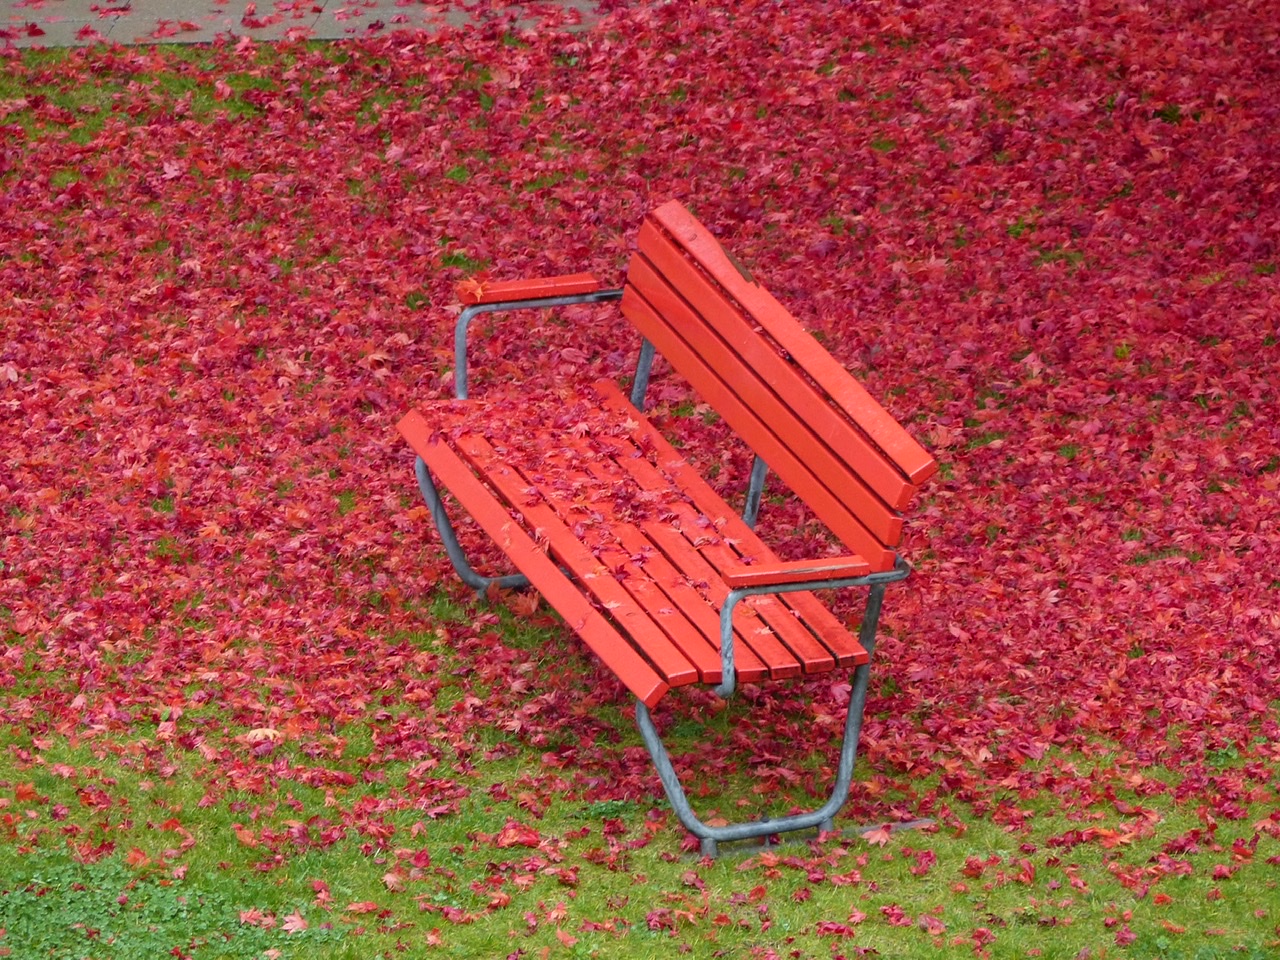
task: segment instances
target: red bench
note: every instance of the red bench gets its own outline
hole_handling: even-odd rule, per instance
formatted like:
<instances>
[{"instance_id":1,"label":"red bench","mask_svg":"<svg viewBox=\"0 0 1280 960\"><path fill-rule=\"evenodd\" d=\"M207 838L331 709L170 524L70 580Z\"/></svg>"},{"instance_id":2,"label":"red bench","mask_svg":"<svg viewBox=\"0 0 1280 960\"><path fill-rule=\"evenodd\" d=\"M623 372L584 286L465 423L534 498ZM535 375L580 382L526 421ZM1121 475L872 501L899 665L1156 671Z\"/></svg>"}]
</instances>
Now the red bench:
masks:
<instances>
[{"instance_id":1,"label":"red bench","mask_svg":"<svg viewBox=\"0 0 1280 960\"><path fill-rule=\"evenodd\" d=\"M418 481L455 568L475 588L533 586L637 699L637 722L675 811L712 856L718 843L817 827L829 831L849 791L880 607L886 584L906 577L909 568L895 553L903 528L899 513L937 468L931 457L680 204L671 201L652 212L643 224L622 290L604 290L588 275L472 286L457 328L456 400L425 404L403 417L398 427L417 455ZM810 813L714 827L695 817L648 712L671 687L703 682L728 696L737 684L800 677L840 669L855 673L834 791L825 805ZM644 339L629 400L610 382L569 386L552 396L505 395L467 400L466 336L470 321L480 313L615 299ZM740 518L640 413L656 348L757 455ZM767 465L849 549L845 556L782 562L753 531ZM483 577L466 561L440 499L436 483L447 488L520 573ZM815 587L870 587L859 636L852 635L811 592Z\"/></svg>"}]
</instances>

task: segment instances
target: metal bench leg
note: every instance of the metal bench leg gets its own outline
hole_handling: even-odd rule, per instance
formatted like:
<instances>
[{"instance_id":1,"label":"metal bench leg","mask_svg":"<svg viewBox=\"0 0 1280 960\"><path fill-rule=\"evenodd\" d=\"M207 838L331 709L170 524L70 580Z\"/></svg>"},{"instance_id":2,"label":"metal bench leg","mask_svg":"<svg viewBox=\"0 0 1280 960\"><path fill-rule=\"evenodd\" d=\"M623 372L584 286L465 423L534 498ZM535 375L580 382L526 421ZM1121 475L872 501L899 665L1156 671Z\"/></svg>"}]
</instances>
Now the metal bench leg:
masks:
<instances>
[{"instance_id":1,"label":"metal bench leg","mask_svg":"<svg viewBox=\"0 0 1280 960\"><path fill-rule=\"evenodd\" d=\"M415 471L420 489L453 567L465 584L474 588L482 598L493 584L501 589L521 589L529 585L528 578L521 574L513 574L494 577L488 577L477 574L470 564L459 544L453 527L444 509L440 496L423 459L418 457L415 463Z\"/></svg>"},{"instance_id":2,"label":"metal bench leg","mask_svg":"<svg viewBox=\"0 0 1280 960\"><path fill-rule=\"evenodd\" d=\"M704 824L694 813L646 706L638 700L636 706L637 724L672 807L683 825L700 839L702 854L715 857L720 843L814 828L830 832L834 826L834 817L848 799L870 678L870 662L855 669L835 782L830 797L824 805L811 812L751 822L715 827ZM885 588L885 583L872 584L860 632L860 641L870 655L874 653L875 635Z\"/></svg>"},{"instance_id":3,"label":"metal bench leg","mask_svg":"<svg viewBox=\"0 0 1280 960\"><path fill-rule=\"evenodd\" d=\"M757 521L760 505L768 470L767 464L760 456L756 455L751 469L743 514L743 519L747 526L754 529Z\"/></svg>"},{"instance_id":4,"label":"metal bench leg","mask_svg":"<svg viewBox=\"0 0 1280 960\"><path fill-rule=\"evenodd\" d=\"M648 339L642 339L640 351L630 397L631 404L639 410L644 410L644 399L647 391L656 350L653 344Z\"/></svg>"}]
</instances>

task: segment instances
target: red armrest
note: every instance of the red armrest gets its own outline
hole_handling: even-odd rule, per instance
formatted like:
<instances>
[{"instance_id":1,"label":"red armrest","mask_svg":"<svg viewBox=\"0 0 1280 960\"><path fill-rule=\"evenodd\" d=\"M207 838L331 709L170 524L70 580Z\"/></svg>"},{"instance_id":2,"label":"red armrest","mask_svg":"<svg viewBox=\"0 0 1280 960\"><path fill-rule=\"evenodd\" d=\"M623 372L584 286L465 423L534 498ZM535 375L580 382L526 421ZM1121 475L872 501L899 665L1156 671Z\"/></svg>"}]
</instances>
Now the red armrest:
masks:
<instances>
[{"instance_id":1,"label":"red armrest","mask_svg":"<svg viewBox=\"0 0 1280 960\"><path fill-rule=\"evenodd\" d=\"M744 566L724 573L724 581L731 589L779 585L809 581L833 580L863 576L870 573L870 564L859 555L782 562Z\"/></svg>"},{"instance_id":2,"label":"red armrest","mask_svg":"<svg viewBox=\"0 0 1280 960\"><path fill-rule=\"evenodd\" d=\"M535 299L591 293L601 289L601 283L592 275L585 272L565 276L492 282L469 279L459 282L456 287L457 296L464 305Z\"/></svg>"}]
</instances>

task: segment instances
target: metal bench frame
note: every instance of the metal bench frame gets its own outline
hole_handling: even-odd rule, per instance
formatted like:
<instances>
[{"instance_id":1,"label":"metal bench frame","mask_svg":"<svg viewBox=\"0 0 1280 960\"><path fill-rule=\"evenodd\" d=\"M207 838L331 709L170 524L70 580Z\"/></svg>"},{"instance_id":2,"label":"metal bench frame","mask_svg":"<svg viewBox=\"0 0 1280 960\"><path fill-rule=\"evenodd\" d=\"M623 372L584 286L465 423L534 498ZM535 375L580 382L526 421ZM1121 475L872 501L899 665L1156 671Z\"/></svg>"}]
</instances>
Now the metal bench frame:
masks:
<instances>
[{"instance_id":1,"label":"metal bench frame","mask_svg":"<svg viewBox=\"0 0 1280 960\"><path fill-rule=\"evenodd\" d=\"M766 843L776 835L816 829L822 832L834 832L834 817L848 799L859 742L880 613L886 585L907 578L910 567L899 557L891 570L858 577L736 588L730 590L720 610L720 646L723 668L723 680L713 691L727 698L736 688L732 618L735 607L744 597L828 588L870 587L858 638L870 658L854 671L835 780L829 799L820 808L799 814L719 826L707 825L695 815L646 704L636 699L636 722L670 803L682 824L699 839L703 856L717 856L720 843L763 839ZM472 321L481 314L607 302L622 298L623 289L608 289L581 294L473 304L463 310L455 324L454 396L465 401L469 395L467 336ZM419 456L414 466L418 484L451 562L460 579L483 597L491 587L520 590L529 586L529 579L522 574L487 576L477 573L465 555L425 462ZM751 472L742 519L751 527L755 526L768 470L762 458L756 455ZM642 411L656 349L643 338L629 399ZM931 821L921 820L886 825L898 829L923 826Z\"/></svg>"}]
</instances>

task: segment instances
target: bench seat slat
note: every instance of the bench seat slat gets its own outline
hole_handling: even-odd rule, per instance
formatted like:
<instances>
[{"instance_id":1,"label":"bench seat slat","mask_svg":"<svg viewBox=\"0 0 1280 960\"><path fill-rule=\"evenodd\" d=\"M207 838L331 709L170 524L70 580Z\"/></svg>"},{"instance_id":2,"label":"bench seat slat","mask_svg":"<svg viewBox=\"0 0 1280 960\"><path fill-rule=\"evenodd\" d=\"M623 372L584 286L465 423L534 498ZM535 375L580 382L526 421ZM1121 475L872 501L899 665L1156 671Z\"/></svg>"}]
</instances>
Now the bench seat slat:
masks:
<instances>
[{"instance_id":1,"label":"bench seat slat","mask_svg":"<svg viewBox=\"0 0 1280 960\"><path fill-rule=\"evenodd\" d=\"M713 566L694 544L689 541L685 532L669 525L650 521L643 525L643 529L647 537L660 548L672 564L688 578L705 584L709 598L718 610L723 604L729 592ZM735 612L735 641L737 648L748 647L766 662L771 679L783 679L798 677L804 672L801 662L779 638L770 624L762 619L757 608L743 604Z\"/></svg>"},{"instance_id":2,"label":"bench seat slat","mask_svg":"<svg viewBox=\"0 0 1280 960\"><path fill-rule=\"evenodd\" d=\"M593 385L605 406L637 424L633 433L653 449L667 448L671 462L669 472L690 495L699 509L714 519L723 515L737 519L735 514L728 510L723 500L674 450L648 421L621 393L610 381L599 381ZM868 561L872 573L892 569L897 556L854 518L850 518L844 533L828 522L834 533L857 553ZM829 500L834 499L830 493L824 490L824 494ZM744 522L737 529L749 531ZM768 454L760 451L765 457L768 462Z\"/></svg>"},{"instance_id":3,"label":"bench seat slat","mask_svg":"<svg viewBox=\"0 0 1280 960\"><path fill-rule=\"evenodd\" d=\"M720 683L723 678L718 643L712 638L718 638L720 627L718 617L701 594L690 585L686 576L674 567L666 557L641 530L630 524L618 524L613 530L624 550L634 554L645 553L643 569L653 582L697 629L710 651L714 661L713 666L703 674L703 682L711 684ZM740 647L736 663L737 675L745 682L758 682L770 676L769 670L751 646Z\"/></svg>"},{"instance_id":4,"label":"bench seat slat","mask_svg":"<svg viewBox=\"0 0 1280 960\"><path fill-rule=\"evenodd\" d=\"M794 610L774 597L752 598L735 612L739 673L744 681L819 672L840 664L855 663L862 651L816 599L806 594L793 594L799 605ZM691 531L703 524L734 523L748 539L746 550L756 559L768 562L777 559L704 483L698 493L716 520L711 522L683 500L679 480L655 467L625 436L569 433L558 434L558 444L538 451L538 464L523 473L521 483L510 490L530 500L539 475L553 475L572 488L585 470L595 475L597 490L605 487L625 471ZM709 644L719 668L717 608L727 594L718 569L739 569L740 556L708 546L704 549L716 558L709 563L699 556L693 579L708 581L708 597L700 596L668 565L671 576L657 572L664 559L660 554L649 558L656 570L643 572L678 604ZM679 460L676 452L617 391L615 386L603 383L588 405L598 408L609 396L625 405L616 409L605 404L608 420L652 434L651 455L662 462ZM820 630L838 639L829 651L796 617L808 609L822 618ZM608 567L627 567L629 558L614 550L598 554ZM624 536L631 527L614 519L608 526L608 536ZM635 535L623 549L638 554L648 543ZM702 663L688 644L673 636L678 646L694 661ZM579 398L563 397L562 408L571 409ZM572 525L574 517L561 511L560 518L567 527ZM696 473L685 471L685 478L701 482ZM609 505L592 499L591 505L603 509ZM522 501L517 498L512 509L520 510ZM688 574L688 564L675 564ZM710 674L700 665L703 680Z\"/></svg>"},{"instance_id":5,"label":"bench seat slat","mask_svg":"<svg viewBox=\"0 0 1280 960\"><path fill-rule=\"evenodd\" d=\"M757 655L767 665L770 676L779 677L830 670L840 659L815 639L790 610L772 596L753 597L735 611L735 632L741 649L753 651L743 662L750 664ZM665 523L650 522L641 526L648 540L662 545L669 560L683 575L706 584L709 598L718 610L729 593L720 571L724 564L724 555L717 554L715 545L694 543L707 519L688 503L674 501L669 505L672 516L680 525L679 531ZM654 491L668 490L679 483L656 468L633 448L632 455L618 459L644 488ZM755 541L756 555L773 557L763 543ZM713 615L711 619L712 636L718 636L718 619ZM832 636L848 636L842 628L836 628ZM610 438L610 443L621 444L619 438ZM732 554L732 564L737 564L738 556Z\"/></svg>"},{"instance_id":6,"label":"bench seat slat","mask_svg":"<svg viewBox=\"0 0 1280 960\"><path fill-rule=\"evenodd\" d=\"M708 614L705 601L685 584L687 595L664 580L663 573L675 580L680 577L669 565L665 567L634 524L605 515L603 533L591 547L593 553L655 623L660 626L672 642L696 668L702 683L719 683L722 678L722 663L718 648L709 638L716 636L718 625L709 633L694 624L699 620L694 611ZM562 462L554 450L549 455L562 479L572 482L589 474L606 482L616 479L622 474L621 468L602 459L573 437L564 436L560 438L561 451L571 450L579 455L576 463ZM544 502L552 506L565 524L571 526L574 520L562 500L547 497ZM754 671L749 667L750 679L760 679L768 674L762 664L756 663ZM535 479L526 473L523 481L535 485ZM672 602L671 593L685 602ZM648 559L634 560L649 553ZM610 505L597 503L606 510Z\"/></svg>"},{"instance_id":7,"label":"bench seat slat","mask_svg":"<svg viewBox=\"0 0 1280 960\"><path fill-rule=\"evenodd\" d=\"M833 664L833 658L814 642L807 632L788 611L784 617L767 604L770 599L762 596L735 612L735 635L741 648L751 651L742 661L749 666L758 658L764 665L769 676L776 678L796 676L804 669L811 670L829 669ZM667 561L684 577L704 585L707 597L700 602L709 615L703 622L713 638L719 636L718 614L707 607L707 599L718 612L728 592L716 567L686 537L708 520L687 503L674 498L667 507L686 532L682 533L667 522L647 522L640 525L648 541L662 547ZM643 488L656 492L679 490L678 482L663 474L634 449L617 460ZM612 436L607 443L626 451L625 440ZM799 646L809 654L806 658L798 658L792 646Z\"/></svg>"},{"instance_id":8,"label":"bench seat slat","mask_svg":"<svg viewBox=\"0 0 1280 960\"><path fill-rule=\"evenodd\" d=\"M865 650L810 592L798 592L779 596L764 595L750 598L745 602L760 615L801 661L807 674L830 670L833 665L863 662ZM722 577L725 570L737 570L741 564L741 555L738 551L749 544L735 538L723 537L702 545L700 551ZM754 556L760 556L763 551L753 550Z\"/></svg>"},{"instance_id":9,"label":"bench seat slat","mask_svg":"<svg viewBox=\"0 0 1280 960\"><path fill-rule=\"evenodd\" d=\"M804 464L756 416L706 365L655 312L633 287L628 286L621 301L623 312L644 335L692 381L696 379L699 392L732 425L735 430L787 483L790 488L815 510L831 530L853 550L869 559L887 553L886 544L897 542L901 537L902 521L880 505L877 511L865 517L866 525L834 494L811 474Z\"/></svg>"},{"instance_id":10,"label":"bench seat slat","mask_svg":"<svg viewBox=\"0 0 1280 960\"><path fill-rule=\"evenodd\" d=\"M904 480L894 463L882 455L808 380L766 339L728 298L652 223L644 223L638 241L641 254L629 265L628 280L662 316L674 320L692 309L700 320L692 324L678 324L682 335L740 396L746 383L755 395L776 394L764 405L751 403L774 424L774 429L811 468L830 459L839 485L842 473L855 472L877 498L897 510L907 505L917 489ZM719 336L705 344L693 342L692 332L704 326ZM881 509L868 493L862 492L868 509ZM809 452L816 448L818 460Z\"/></svg>"},{"instance_id":11,"label":"bench seat slat","mask_svg":"<svg viewBox=\"0 0 1280 960\"><path fill-rule=\"evenodd\" d=\"M724 501L631 403L610 380L601 380L593 386L604 406L635 426L631 431L632 437L653 453L664 475L686 493L699 511L712 520L721 534L738 543L740 556L749 556L763 563L777 561L773 553L744 521L729 509ZM806 591L776 598L755 598L759 605L769 601L768 609L774 609L772 602L792 608L828 646L827 637L838 637L849 645L830 650L842 667L867 662L867 653L819 599ZM794 614L786 610L786 617L770 624L781 634L795 619ZM724 570L736 570L741 566L739 557L731 563L723 563ZM640 466L649 463L636 450L631 455ZM820 672L822 660L815 658L810 672ZM617 461L631 468L631 458L621 457ZM804 642L794 639L792 650ZM885 569L893 567L893 553Z\"/></svg>"},{"instance_id":12,"label":"bench seat slat","mask_svg":"<svg viewBox=\"0 0 1280 960\"><path fill-rule=\"evenodd\" d=\"M444 442L433 438L433 429L417 410L409 412L399 423L400 432L433 472L515 565L560 613L587 645L638 699L652 708L665 694L672 685L632 648L510 515L505 508L474 474L469 466Z\"/></svg>"},{"instance_id":13,"label":"bench seat slat","mask_svg":"<svg viewBox=\"0 0 1280 960\"><path fill-rule=\"evenodd\" d=\"M735 623L742 617L760 617L787 649L783 662L796 658L806 673L822 672L836 665L855 665L866 660L866 651L810 592L798 592L779 597L765 595L751 598L735 614ZM688 544L700 563L695 577L717 585L712 597L719 605L728 591L722 585L724 571L741 569L743 555L768 564L778 561L768 547L734 514L722 509L711 529L707 530L707 544ZM650 447L667 469L659 470L633 448L632 455L617 458L646 489L660 490L681 482L673 478L671 466L678 472L687 466L659 435ZM692 504L674 501L670 509L686 540L698 540L707 520ZM759 645L772 642L752 628L742 630L747 643L755 645L767 660L769 654ZM652 539L662 538L655 525L647 525L644 532ZM708 488L700 492L725 506ZM696 474L686 470L687 475L700 481ZM619 438L610 438L610 443L621 444ZM734 549L727 545L736 540ZM625 404L620 396L614 399ZM670 546L675 542L663 539Z\"/></svg>"},{"instance_id":14,"label":"bench seat slat","mask_svg":"<svg viewBox=\"0 0 1280 960\"><path fill-rule=\"evenodd\" d=\"M919 486L937 472L937 465L932 456L819 344L802 328L786 309L762 286L745 277L728 258L718 242L678 201L669 201L649 214L724 288L777 343L791 355L882 450L891 457L912 484Z\"/></svg>"},{"instance_id":15,"label":"bench seat slat","mask_svg":"<svg viewBox=\"0 0 1280 960\"><path fill-rule=\"evenodd\" d=\"M699 680L697 669L681 651L667 638L666 634L631 597L606 566L580 541L548 504L531 502L522 494L528 482L497 456L486 440L475 434L464 434L456 440L458 451L468 459L472 467L481 470L486 480L523 514L533 528L544 536L551 550L569 569L585 590L590 593L631 636L644 638L642 644L644 654L672 687L693 683Z\"/></svg>"}]
</instances>

